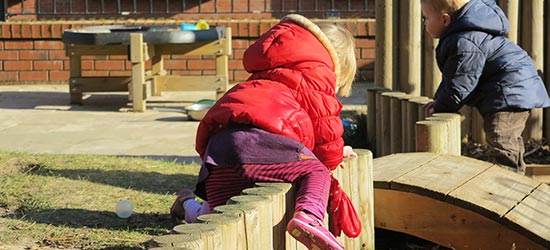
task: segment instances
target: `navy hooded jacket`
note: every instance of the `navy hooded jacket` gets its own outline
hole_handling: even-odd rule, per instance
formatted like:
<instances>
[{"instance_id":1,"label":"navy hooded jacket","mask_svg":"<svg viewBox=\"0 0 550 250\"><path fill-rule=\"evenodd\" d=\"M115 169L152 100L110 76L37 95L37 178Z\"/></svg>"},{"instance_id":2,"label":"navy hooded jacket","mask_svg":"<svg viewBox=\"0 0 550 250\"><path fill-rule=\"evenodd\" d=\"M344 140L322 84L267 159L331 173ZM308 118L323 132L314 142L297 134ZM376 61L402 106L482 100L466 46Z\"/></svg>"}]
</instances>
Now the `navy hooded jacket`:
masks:
<instances>
[{"instance_id":1,"label":"navy hooded jacket","mask_svg":"<svg viewBox=\"0 0 550 250\"><path fill-rule=\"evenodd\" d=\"M532 60L524 50L505 37L509 30L509 23L504 13L496 4L494 0L472 0L452 17L450 25L442 32L439 44L436 49L436 57L438 65L442 73L442 80L435 95L434 112L457 112L464 104L477 107L482 115L499 111L526 110L550 106L550 100L542 80Z\"/></svg>"}]
</instances>

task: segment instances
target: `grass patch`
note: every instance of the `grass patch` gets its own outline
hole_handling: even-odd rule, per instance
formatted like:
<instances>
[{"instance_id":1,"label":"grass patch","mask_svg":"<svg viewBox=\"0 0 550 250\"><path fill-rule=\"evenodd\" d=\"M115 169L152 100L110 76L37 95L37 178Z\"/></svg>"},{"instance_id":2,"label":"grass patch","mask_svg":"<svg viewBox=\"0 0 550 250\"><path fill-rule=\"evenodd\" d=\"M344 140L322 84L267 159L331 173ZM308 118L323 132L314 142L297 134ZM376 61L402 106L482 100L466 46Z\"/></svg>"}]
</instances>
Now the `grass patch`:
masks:
<instances>
[{"instance_id":1,"label":"grass patch","mask_svg":"<svg viewBox=\"0 0 550 250\"><path fill-rule=\"evenodd\" d=\"M169 215L169 209L178 190L185 187L193 188L199 168L197 164L184 165L149 159L83 155L67 155L33 154L0 151L0 245L10 245L26 247L46 246L64 248L95 249L146 249L148 241L158 235L167 234L175 225ZM128 199L134 204L134 214L127 219L119 219L114 212L115 204L122 199Z\"/></svg>"}]
</instances>

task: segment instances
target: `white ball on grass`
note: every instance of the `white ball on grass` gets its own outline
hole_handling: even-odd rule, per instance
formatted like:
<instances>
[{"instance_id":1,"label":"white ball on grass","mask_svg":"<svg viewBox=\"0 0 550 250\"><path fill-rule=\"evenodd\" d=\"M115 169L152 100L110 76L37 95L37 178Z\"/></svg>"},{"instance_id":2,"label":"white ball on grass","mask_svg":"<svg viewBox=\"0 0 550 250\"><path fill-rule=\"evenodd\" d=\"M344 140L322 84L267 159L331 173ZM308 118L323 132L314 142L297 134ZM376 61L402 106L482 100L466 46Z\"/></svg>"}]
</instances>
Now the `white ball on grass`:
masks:
<instances>
[{"instance_id":1,"label":"white ball on grass","mask_svg":"<svg viewBox=\"0 0 550 250\"><path fill-rule=\"evenodd\" d=\"M115 211L118 217L123 218L127 218L131 216L133 212L133 204L128 200L121 200L116 204Z\"/></svg>"}]
</instances>

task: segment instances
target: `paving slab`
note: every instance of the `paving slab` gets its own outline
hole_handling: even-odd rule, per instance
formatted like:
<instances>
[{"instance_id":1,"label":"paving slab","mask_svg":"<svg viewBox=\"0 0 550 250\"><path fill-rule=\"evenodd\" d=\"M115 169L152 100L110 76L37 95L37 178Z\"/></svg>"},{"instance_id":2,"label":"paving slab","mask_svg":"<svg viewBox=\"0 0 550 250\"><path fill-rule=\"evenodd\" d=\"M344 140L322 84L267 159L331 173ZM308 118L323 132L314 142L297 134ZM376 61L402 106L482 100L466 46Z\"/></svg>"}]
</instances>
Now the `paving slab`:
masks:
<instances>
[{"instance_id":1,"label":"paving slab","mask_svg":"<svg viewBox=\"0 0 550 250\"><path fill-rule=\"evenodd\" d=\"M133 113L126 93L92 93L84 96L84 105L69 105L68 85L46 85L0 85L0 150L36 153L69 154L85 154L142 157L185 163L201 161L194 149L195 135L198 123L187 118L186 114L175 111L160 111L155 108L181 109L199 99L214 99L213 93L205 92L168 92L159 97L152 97L148 100L146 113ZM359 84L351 98L341 98L347 109L364 109L366 94L363 94L366 84Z\"/></svg>"}]
</instances>

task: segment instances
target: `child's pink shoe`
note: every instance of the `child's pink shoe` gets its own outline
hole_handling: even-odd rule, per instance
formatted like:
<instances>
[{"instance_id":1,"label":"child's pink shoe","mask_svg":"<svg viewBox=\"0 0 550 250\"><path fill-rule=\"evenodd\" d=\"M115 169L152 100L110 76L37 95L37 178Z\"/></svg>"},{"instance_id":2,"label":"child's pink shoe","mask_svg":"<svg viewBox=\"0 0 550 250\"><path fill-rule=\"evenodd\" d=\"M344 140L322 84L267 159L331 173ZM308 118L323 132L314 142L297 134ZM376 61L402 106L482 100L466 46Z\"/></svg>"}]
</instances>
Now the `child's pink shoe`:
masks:
<instances>
[{"instance_id":1,"label":"child's pink shoe","mask_svg":"<svg viewBox=\"0 0 550 250\"><path fill-rule=\"evenodd\" d=\"M321 221L315 218L312 215L308 216L305 212L300 211L295 213L293 219L291 219L287 226L287 230L290 234L290 235L303 244L309 249L322 250L343 250L344 248L330 232L326 229L324 227Z\"/></svg>"}]
</instances>

